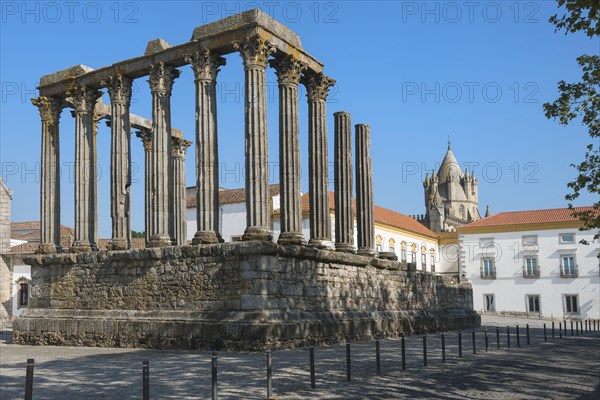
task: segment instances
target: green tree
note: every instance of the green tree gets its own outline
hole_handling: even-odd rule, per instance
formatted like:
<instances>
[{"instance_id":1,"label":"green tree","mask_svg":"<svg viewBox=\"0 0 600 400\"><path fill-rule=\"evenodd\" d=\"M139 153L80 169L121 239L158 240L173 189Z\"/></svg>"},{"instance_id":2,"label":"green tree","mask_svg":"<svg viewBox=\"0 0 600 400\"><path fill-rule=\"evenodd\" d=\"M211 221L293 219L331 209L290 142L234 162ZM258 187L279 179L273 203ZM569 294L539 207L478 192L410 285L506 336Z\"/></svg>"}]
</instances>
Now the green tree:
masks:
<instances>
[{"instance_id":1,"label":"green tree","mask_svg":"<svg viewBox=\"0 0 600 400\"><path fill-rule=\"evenodd\" d=\"M595 232L594 239L600 238L600 65L600 56L584 54L576 59L583 72L580 82L568 83L563 80L558 83L559 97L553 102L543 104L546 118L557 120L561 125L566 125L574 119L580 118L583 125L587 126L592 142L586 149L584 159L581 163L571 165L579 172L575 180L566 185L572 190L565 197L568 202L569 208L573 209L573 201L579 197L585 191L597 195L596 200L591 210L574 210L573 215L582 220L583 224L582 230L590 230L599 229ZM553 15L549 20L556 27L555 31L564 30L565 34L583 32L592 40L600 40L600 2L596 0L558 0L558 6L564 9L564 15Z\"/></svg>"}]
</instances>

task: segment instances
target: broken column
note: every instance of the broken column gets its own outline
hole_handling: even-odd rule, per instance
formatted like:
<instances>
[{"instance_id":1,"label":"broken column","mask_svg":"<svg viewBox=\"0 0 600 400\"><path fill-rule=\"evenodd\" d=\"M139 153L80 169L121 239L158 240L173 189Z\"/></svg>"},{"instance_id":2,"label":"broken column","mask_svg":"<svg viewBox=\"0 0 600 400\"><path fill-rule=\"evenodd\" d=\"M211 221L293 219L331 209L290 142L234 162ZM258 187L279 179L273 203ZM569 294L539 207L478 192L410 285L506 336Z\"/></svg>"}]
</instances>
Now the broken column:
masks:
<instances>
[{"instance_id":1,"label":"broken column","mask_svg":"<svg viewBox=\"0 0 600 400\"><path fill-rule=\"evenodd\" d=\"M373 203L372 170L372 164L370 156L370 126L366 124L356 124L355 129L356 153L355 159L356 161L356 191L357 217L357 253L361 255L370 256L374 255L374 226Z\"/></svg>"},{"instance_id":2,"label":"broken column","mask_svg":"<svg viewBox=\"0 0 600 400\"><path fill-rule=\"evenodd\" d=\"M346 112L336 112L334 115L335 129L334 148L334 163L335 203L335 247L337 251L355 253L354 240L353 186L352 165L352 130L350 113Z\"/></svg>"},{"instance_id":3,"label":"broken column","mask_svg":"<svg viewBox=\"0 0 600 400\"><path fill-rule=\"evenodd\" d=\"M271 66L275 68L278 79L279 89L279 161L280 183L280 234L277 242L283 245L290 244L304 244L304 237L302 233L302 213L300 179L300 151L298 101L298 87L301 72L305 67L291 56L272 60Z\"/></svg>"}]
</instances>

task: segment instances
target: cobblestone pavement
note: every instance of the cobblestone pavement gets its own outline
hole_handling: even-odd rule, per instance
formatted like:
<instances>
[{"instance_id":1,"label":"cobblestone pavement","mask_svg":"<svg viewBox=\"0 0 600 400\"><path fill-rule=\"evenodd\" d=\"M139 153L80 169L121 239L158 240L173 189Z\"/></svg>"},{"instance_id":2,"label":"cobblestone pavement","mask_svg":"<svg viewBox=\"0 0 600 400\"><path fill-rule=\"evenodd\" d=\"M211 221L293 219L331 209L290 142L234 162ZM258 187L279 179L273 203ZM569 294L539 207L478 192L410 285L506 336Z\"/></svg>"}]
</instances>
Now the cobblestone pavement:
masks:
<instances>
[{"instance_id":1,"label":"cobblestone pavement","mask_svg":"<svg viewBox=\"0 0 600 400\"><path fill-rule=\"evenodd\" d=\"M600 332L571 334L570 329L559 339L557 320L553 340L550 321L484 315L482 328L476 331L476 355L473 351L471 332L462 332L462 358L458 358L458 332L445 334L446 362L442 362L441 334L427 335L427 366L424 365L422 336L413 336L406 338L406 370L402 370L400 339L381 340L381 376L376 376L375 342L352 343L352 382L346 380L345 345L316 347L316 389L310 389L308 349L277 351L273 353L273 397L281 399L466 399L600 399ZM210 399L210 351L194 351L22 346L8 344L11 335L5 333L0 338L0 399L23 399L26 358L35 358L34 399L141 399L141 370L143 359L150 362L150 394L153 399ZM218 356L219 370L219 399L257 399L266 397L265 353L220 352ZM509 350L506 334L506 325L510 326L511 346ZM530 344L527 345L525 324L530 324ZM488 352L485 351L484 326L488 333ZM496 326L500 332L500 350L497 349ZM544 339L543 323L547 324L547 343ZM519 324L519 346L517 346L516 324Z\"/></svg>"}]
</instances>

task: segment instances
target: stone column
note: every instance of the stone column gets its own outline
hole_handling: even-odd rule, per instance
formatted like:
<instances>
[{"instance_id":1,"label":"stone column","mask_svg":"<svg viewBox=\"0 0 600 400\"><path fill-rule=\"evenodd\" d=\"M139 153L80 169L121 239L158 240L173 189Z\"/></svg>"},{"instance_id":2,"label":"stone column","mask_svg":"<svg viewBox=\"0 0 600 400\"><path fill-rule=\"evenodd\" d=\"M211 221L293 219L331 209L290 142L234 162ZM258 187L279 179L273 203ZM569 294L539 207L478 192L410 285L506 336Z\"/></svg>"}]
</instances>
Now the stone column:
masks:
<instances>
[{"instance_id":1,"label":"stone column","mask_svg":"<svg viewBox=\"0 0 600 400\"><path fill-rule=\"evenodd\" d=\"M179 76L180 71L159 61L150 68L149 82L152 95L152 132L151 173L150 201L151 207L151 226L149 247L162 247L172 245L172 239L169 233L173 218L169 212L172 195L172 167L171 158L172 154L171 131L170 99L173 82Z\"/></svg>"},{"instance_id":2,"label":"stone column","mask_svg":"<svg viewBox=\"0 0 600 400\"><path fill-rule=\"evenodd\" d=\"M374 226L373 203L372 170L372 164L370 156L370 126L365 124L357 124L355 128L356 152L355 158L356 162L356 180L357 184L356 193L357 215L357 236L358 254L369 256L374 255Z\"/></svg>"},{"instance_id":3,"label":"stone column","mask_svg":"<svg viewBox=\"0 0 600 400\"><path fill-rule=\"evenodd\" d=\"M101 97L102 92L88 88L84 85L78 85L70 94L74 105L76 134L75 135L75 240L71 248L71 252L85 252L98 250L95 240L97 229L96 166L95 121L94 109L97 99Z\"/></svg>"},{"instance_id":4,"label":"stone column","mask_svg":"<svg viewBox=\"0 0 600 400\"><path fill-rule=\"evenodd\" d=\"M276 71L279 87L279 161L280 183L280 234L277 242L284 245L291 244L299 245L304 243L304 237L302 233L302 213L300 180L301 178L298 101L298 86L301 73L306 67L291 56L270 61L271 65Z\"/></svg>"},{"instance_id":5,"label":"stone column","mask_svg":"<svg viewBox=\"0 0 600 400\"><path fill-rule=\"evenodd\" d=\"M151 213L150 194L152 182L151 181L151 163L152 141L152 132L148 130L138 130L135 135L142 140L144 148L145 160L145 167L144 171L145 183L145 238L146 246L148 246L150 241L151 221L152 223Z\"/></svg>"},{"instance_id":6,"label":"stone column","mask_svg":"<svg viewBox=\"0 0 600 400\"><path fill-rule=\"evenodd\" d=\"M334 248L331 239L331 224L328 187L328 157L326 104L329 88L335 84L335 80L329 78L322 74L312 74L303 77L303 82L307 89L308 104L309 142L309 191L310 213L310 236L309 245L319 248Z\"/></svg>"},{"instance_id":7,"label":"stone column","mask_svg":"<svg viewBox=\"0 0 600 400\"><path fill-rule=\"evenodd\" d=\"M272 240L272 233L270 229L270 204L268 160L267 102L266 91L266 73L267 59L274 49L268 42L260 38L253 38L234 45L235 49L239 51L243 60L245 72L245 175L246 197L247 227L242 238L244 240Z\"/></svg>"},{"instance_id":8,"label":"stone column","mask_svg":"<svg viewBox=\"0 0 600 400\"><path fill-rule=\"evenodd\" d=\"M223 241L220 234L219 201L219 164L218 153L216 79L220 67L226 64L225 58L206 50L195 53L186 58L186 62L191 63L195 78L196 98L196 159L197 199L196 214L197 230L193 239L193 244L218 243Z\"/></svg>"},{"instance_id":9,"label":"stone column","mask_svg":"<svg viewBox=\"0 0 600 400\"><path fill-rule=\"evenodd\" d=\"M110 250L125 250L130 248L130 232L131 228L130 213L131 160L130 145L131 128L129 114L131 95L132 79L118 74L103 83L107 87L111 103L111 165L110 169L111 179L111 202L112 238L108 246Z\"/></svg>"},{"instance_id":10,"label":"stone column","mask_svg":"<svg viewBox=\"0 0 600 400\"><path fill-rule=\"evenodd\" d=\"M185 162L187 149L193 142L172 136L173 177L173 236L174 244L179 246L187 244L186 197Z\"/></svg>"},{"instance_id":11,"label":"stone column","mask_svg":"<svg viewBox=\"0 0 600 400\"><path fill-rule=\"evenodd\" d=\"M335 129L334 156L335 208L335 244L336 250L344 252L355 253L354 240L353 186L352 165L352 133L351 118L349 112L334 112Z\"/></svg>"},{"instance_id":12,"label":"stone column","mask_svg":"<svg viewBox=\"0 0 600 400\"><path fill-rule=\"evenodd\" d=\"M40 190L40 223L41 233L38 254L49 254L61 251L60 238L60 163L59 140L59 120L64 104L62 99L39 97L32 99L32 104L38 107L42 123L41 179Z\"/></svg>"}]
</instances>

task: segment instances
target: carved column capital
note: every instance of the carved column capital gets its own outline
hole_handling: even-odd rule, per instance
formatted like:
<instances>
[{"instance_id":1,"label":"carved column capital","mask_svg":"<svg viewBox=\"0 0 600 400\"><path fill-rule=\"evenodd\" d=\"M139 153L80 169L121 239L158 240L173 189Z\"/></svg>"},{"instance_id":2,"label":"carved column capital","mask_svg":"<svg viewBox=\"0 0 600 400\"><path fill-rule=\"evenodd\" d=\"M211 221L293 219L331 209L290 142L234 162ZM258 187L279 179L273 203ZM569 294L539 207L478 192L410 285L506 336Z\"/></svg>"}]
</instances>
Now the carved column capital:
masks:
<instances>
[{"instance_id":1,"label":"carved column capital","mask_svg":"<svg viewBox=\"0 0 600 400\"><path fill-rule=\"evenodd\" d=\"M177 158L185 160L186 156L187 150L193 142L186 140L174 137L172 137L172 154L173 158Z\"/></svg>"},{"instance_id":2,"label":"carved column capital","mask_svg":"<svg viewBox=\"0 0 600 400\"><path fill-rule=\"evenodd\" d=\"M136 136L141 139L145 151L151 151L152 149L152 132L149 130L137 130L136 132Z\"/></svg>"},{"instance_id":3,"label":"carved column capital","mask_svg":"<svg viewBox=\"0 0 600 400\"><path fill-rule=\"evenodd\" d=\"M181 71L174 68L174 67L167 65L163 62L159 62L150 66L150 70L148 82L149 82L151 91L157 93L166 93L170 94L171 92L174 81L176 79L181 75Z\"/></svg>"},{"instance_id":4,"label":"carved column capital","mask_svg":"<svg viewBox=\"0 0 600 400\"><path fill-rule=\"evenodd\" d=\"M72 89L68 93L72 100L73 105L75 113L88 113L90 114L94 112L95 105L97 100L102 96L102 92L98 90L89 88L85 85L76 85L76 87Z\"/></svg>"},{"instance_id":5,"label":"carved column capital","mask_svg":"<svg viewBox=\"0 0 600 400\"><path fill-rule=\"evenodd\" d=\"M302 76L302 82L305 86L307 90L307 96L309 100L316 99L326 100L329 92L329 88L335 85L336 81L328 77L321 73L316 74L312 74Z\"/></svg>"},{"instance_id":6,"label":"carved column capital","mask_svg":"<svg viewBox=\"0 0 600 400\"><path fill-rule=\"evenodd\" d=\"M200 51L196 51L186 56L184 61L190 63L196 80L204 80L215 81L217 75L220 70L219 67L226 65L226 59L222 57L218 54L202 48Z\"/></svg>"},{"instance_id":7,"label":"carved column capital","mask_svg":"<svg viewBox=\"0 0 600 400\"><path fill-rule=\"evenodd\" d=\"M115 103L124 104L128 106L130 103L132 91L132 85L133 79L122 75L118 73L113 76L111 76L106 80L101 82L107 89L110 97L111 103Z\"/></svg>"},{"instance_id":8,"label":"carved column capital","mask_svg":"<svg viewBox=\"0 0 600 400\"><path fill-rule=\"evenodd\" d=\"M233 46L235 50L239 51L246 69L254 67L266 68L268 58L276 49L270 42L258 37L256 38L247 38L243 41L239 43L235 43Z\"/></svg>"},{"instance_id":9,"label":"carved column capital","mask_svg":"<svg viewBox=\"0 0 600 400\"><path fill-rule=\"evenodd\" d=\"M65 106L64 102L60 99L54 98L49 98L42 96L31 99L32 104L37 107L40 114L41 120L44 122L58 122L62 110Z\"/></svg>"},{"instance_id":10,"label":"carved column capital","mask_svg":"<svg viewBox=\"0 0 600 400\"><path fill-rule=\"evenodd\" d=\"M280 85L285 84L291 84L298 85L300 79L301 73L308 67L292 56L285 56L285 57L274 59L269 61L270 66L275 69L276 74Z\"/></svg>"}]
</instances>

